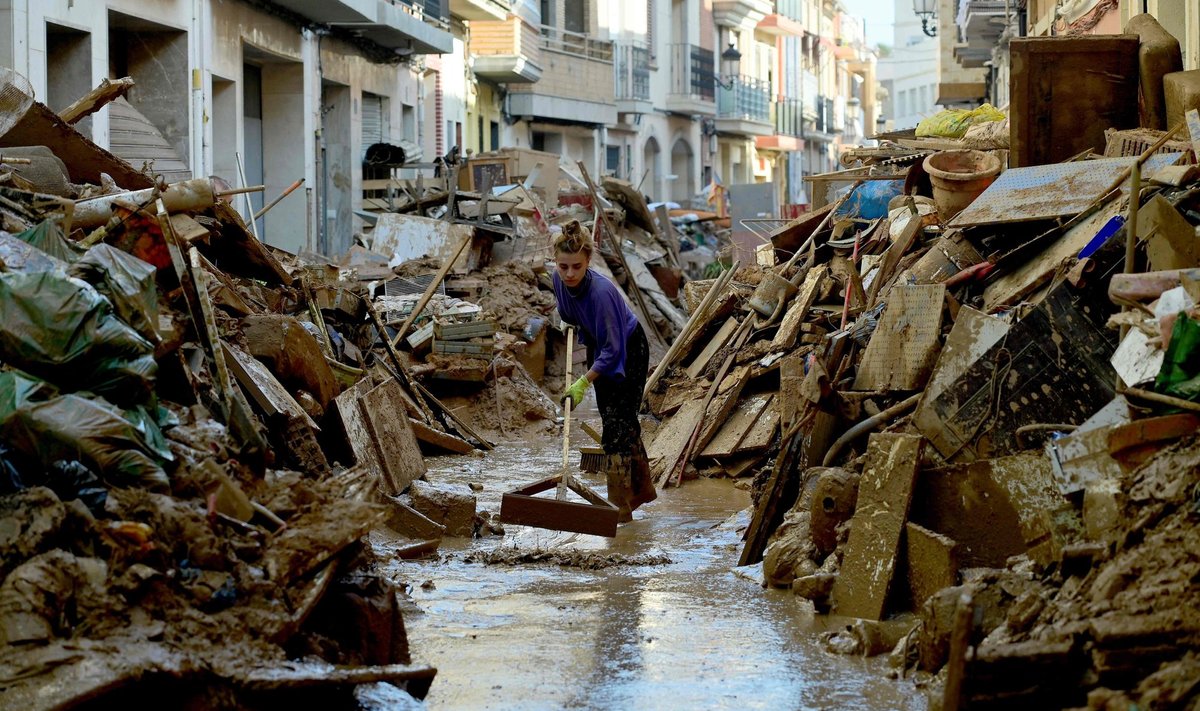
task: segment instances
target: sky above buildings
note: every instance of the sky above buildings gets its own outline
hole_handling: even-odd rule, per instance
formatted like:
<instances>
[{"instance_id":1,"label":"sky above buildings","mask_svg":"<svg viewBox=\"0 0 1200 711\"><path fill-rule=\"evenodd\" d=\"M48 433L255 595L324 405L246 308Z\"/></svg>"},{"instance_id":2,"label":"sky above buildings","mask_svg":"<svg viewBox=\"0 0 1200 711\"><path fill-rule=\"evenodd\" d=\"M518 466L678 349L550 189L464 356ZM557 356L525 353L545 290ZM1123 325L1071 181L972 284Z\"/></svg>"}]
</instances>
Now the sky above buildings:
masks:
<instances>
[{"instance_id":1,"label":"sky above buildings","mask_svg":"<svg viewBox=\"0 0 1200 711\"><path fill-rule=\"evenodd\" d=\"M880 43L891 44L893 40L893 26L895 15L895 8L892 0L842 0L844 4L852 15L863 18L866 24L866 34L868 45L874 46Z\"/></svg>"}]
</instances>

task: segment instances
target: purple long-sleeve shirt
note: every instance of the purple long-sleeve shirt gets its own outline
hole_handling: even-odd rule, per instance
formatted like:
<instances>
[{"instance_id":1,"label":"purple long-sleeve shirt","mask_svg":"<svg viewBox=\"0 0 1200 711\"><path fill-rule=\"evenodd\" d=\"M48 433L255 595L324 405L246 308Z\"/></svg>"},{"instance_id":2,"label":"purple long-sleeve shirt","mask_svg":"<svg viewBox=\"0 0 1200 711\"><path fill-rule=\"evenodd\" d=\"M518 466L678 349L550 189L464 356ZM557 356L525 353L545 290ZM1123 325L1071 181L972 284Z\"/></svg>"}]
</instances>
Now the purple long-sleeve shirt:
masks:
<instances>
[{"instance_id":1,"label":"purple long-sleeve shirt","mask_svg":"<svg viewBox=\"0 0 1200 711\"><path fill-rule=\"evenodd\" d=\"M599 375L621 381L625 376L626 342L638 325L637 317L624 301L618 287L609 279L589 269L579 289L569 289L563 282L559 274L554 272L552 278L559 314L563 321L580 328L587 345L593 349L596 358L591 366Z\"/></svg>"}]
</instances>

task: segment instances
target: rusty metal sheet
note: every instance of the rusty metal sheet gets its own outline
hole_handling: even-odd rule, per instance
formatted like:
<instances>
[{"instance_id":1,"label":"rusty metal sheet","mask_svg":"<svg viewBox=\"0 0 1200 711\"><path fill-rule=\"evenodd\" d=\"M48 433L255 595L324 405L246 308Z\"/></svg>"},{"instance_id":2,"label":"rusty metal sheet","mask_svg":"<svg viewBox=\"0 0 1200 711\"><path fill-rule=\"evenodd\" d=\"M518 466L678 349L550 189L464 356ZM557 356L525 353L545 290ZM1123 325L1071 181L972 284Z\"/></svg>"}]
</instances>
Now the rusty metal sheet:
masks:
<instances>
[{"instance_id":1,"label":"rusty metal sheet","mask_svg":"<svg viewBox=\"0 0 1200 711\"><path fill-rule=\"evenodd\" d=\"M1126 167L1132 164L1134 157L1119 157L1007 169L972 203L947 224L951 227L959 228L977 225L1007 223L1063 217L1080 213L1107 189ZM1143 174L1148 175L1159 169L1176 163L1183 154L1170 153L1152 156L1143 166ZM1121 192L1127 192L1127 185L1122 185Z\"/></svg>"}]
</instances>

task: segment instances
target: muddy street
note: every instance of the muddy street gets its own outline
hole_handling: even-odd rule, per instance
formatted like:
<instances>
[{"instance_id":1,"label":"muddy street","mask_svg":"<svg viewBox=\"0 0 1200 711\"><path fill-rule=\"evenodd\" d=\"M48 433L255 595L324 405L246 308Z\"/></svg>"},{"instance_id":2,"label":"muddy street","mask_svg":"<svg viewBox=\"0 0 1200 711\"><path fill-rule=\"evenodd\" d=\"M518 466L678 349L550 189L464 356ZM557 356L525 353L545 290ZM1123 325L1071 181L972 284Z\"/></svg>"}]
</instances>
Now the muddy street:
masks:
<instances>
[{"instance_id":1,"label":"muddy street","mask_svg":"<svg viewBox=\"0 0 1200 711\"><path fill-rule=\"evenodd\" d=\"M839 622L809 613L805 601L787 591L767 590L733 572L751 497L728 480L698 480L660 494L659 500L638 510L634 523L622 525L615 540L508 525L504 536L446 540L434 560L399 561L387 555L391 534L376 531L371 537L390 577L408 588L412 601L404 617L414 662L438 667L438 681L426 700L428 708L802 708L925 709L925 700L909 682L887 680L884 658L865 659L832 655L823 649L818 635ZM483 485L477 493L480 511L498 511L502 492L558 469L561 459L560 441L552 434L505 445L482 457L430 459L428 477L432 482ZM486 554L505 552L564 554L558 558L611 567L591 569L546 562L484 564ZM591 476L587 482L602 493L604 483ZM583 416L599 426L594 410ZM749 574L760 575L762 566L754 565Z\"/></svg>"}]
</instances>

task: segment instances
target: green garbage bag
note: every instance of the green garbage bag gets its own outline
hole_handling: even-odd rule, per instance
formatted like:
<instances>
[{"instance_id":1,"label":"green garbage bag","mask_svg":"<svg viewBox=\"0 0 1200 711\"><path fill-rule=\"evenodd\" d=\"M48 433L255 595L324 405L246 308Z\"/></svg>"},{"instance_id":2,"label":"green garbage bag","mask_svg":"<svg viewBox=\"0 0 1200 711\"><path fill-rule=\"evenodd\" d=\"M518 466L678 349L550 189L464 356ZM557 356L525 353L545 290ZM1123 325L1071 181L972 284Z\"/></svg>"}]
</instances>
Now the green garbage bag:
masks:
<instances>
[{"instance_id":1,"label":"green garbage bag","mask_svg":"<svg viewBox=\"0 0 1200 711\"><path fill-rule=\"evenodd\" d=\"M33 273L33 272L56 271L63 272L68 267L68 263L49 254L14 235L0 231L0 261L5 271Z\"/></svg>"},{"instance_id":2,"label":"green garbage bag","mask_svg":"<svg viewBox=\"0 0 1200 711\"><path fill-rule=\"evenodd\" d=\"M92 247L67 270L70 275L86 281L111 302L118 317L151 343L158 343L160 339L155 327L158 313L157 290L155 280L156 268L140 259L107 244L101 243Z\"/></svg>"},{"instance_id":3,"label":"green garbage bag","mask_svg":"<svg viewBox=\"0 0 1200 711\"><path fill-rule=\"evenodd\" d=\"M0 423L0 436L12 451L32 462L48 468L58 460L79 461L97 473L110 485L124 487L134 486L169 492L169 479L155 459L155 454L138 428L123 417L120 411L105 403L69 393L41 402L25 402Z\"/></svg>"},{"instance_id":4,"label":"green garbage bag","mask_svg":"<svg viewBox=\"0 0 1200 711\"><path fill-rule=\"evenodd\" d=\"M1163 363L1154 383L1154 390L1160 393L1187 400L1200 400L1200 322L1190 318L1185 312L1181 312L1175 323Z\"/></svg>"},{"instance_id":5,"label":"green garbage bag","mask_svg":"<svg viewBox=\"0 0 1200 711\"><path fill-rule=\"evenodd\" d=\"M37 225L14 236L46 253L55 258L67 263L72 263L79 259L84 250L65 236L60 223L58 219L47 219Z\"/></svg>"},{"instance_id":6,"label":"green garbage bag","mask_svg":"<svg viewBox=\"0 0 1200 711\"><path fill-rule=\"evenodd\" d=\"M0 372L0 421L4 420L19 407L27 402L35 400L45 400L58 394L54 388L41 380L15 370Z\"/></svg>"},{"instance_id":7,"label":"green garbage bag","mask_svg":"<svg viewBox=\"0 0 1200 711\"><path fill-rule=\"evenodd\" d=\"M122 405L147 402L152 393L156 367L152 345L114 315L111 303L87 283L58 272L20 273L0 273L0 360L46 380L65 391L90 390Z\"/></svg>"},{"instance_id":8,"label":"green garbage bag","mask_svg":"<svg viewBox=\"0 0 1200 711\"><path fill-rule=\"evenodd\" d=\"M160 425L163 408L155 406L153 414L146 406L141 405L123 411L124 418L134 426L142 436L148 447L162 461L174 461L174 455L171 451Z\"/></svg>"}]
</instances>

